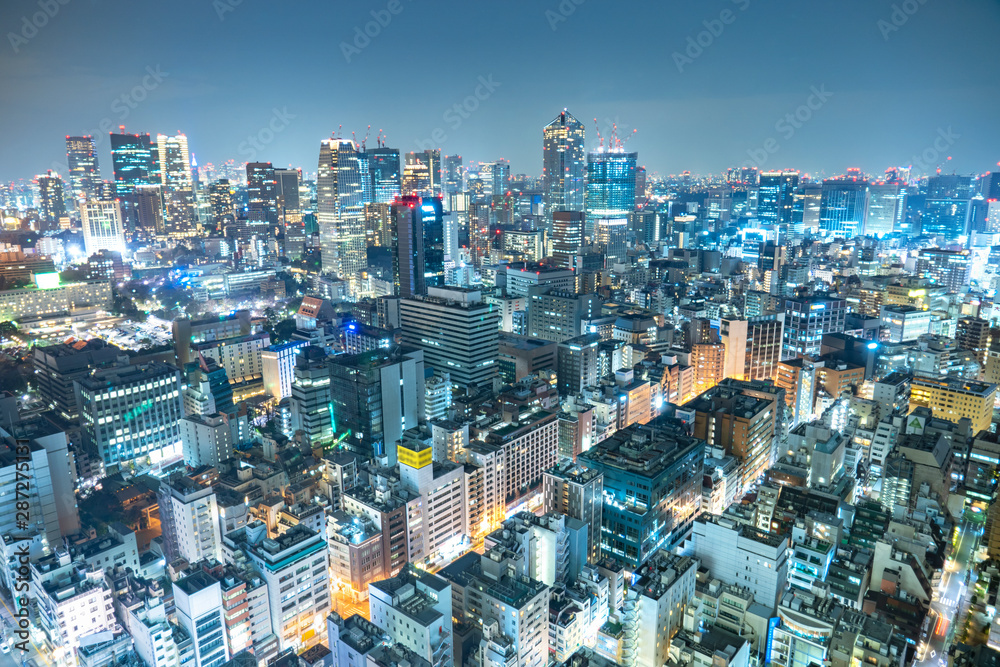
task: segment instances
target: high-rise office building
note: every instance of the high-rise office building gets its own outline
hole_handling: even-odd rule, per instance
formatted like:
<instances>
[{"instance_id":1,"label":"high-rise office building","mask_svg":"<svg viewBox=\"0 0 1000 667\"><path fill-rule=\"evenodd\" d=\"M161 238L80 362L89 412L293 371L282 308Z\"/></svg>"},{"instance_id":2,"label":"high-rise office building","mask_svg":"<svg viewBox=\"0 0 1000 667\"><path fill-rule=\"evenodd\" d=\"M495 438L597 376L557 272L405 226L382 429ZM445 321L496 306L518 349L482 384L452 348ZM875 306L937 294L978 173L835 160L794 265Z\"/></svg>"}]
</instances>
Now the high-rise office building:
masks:
<instances>
[{"instance_id":1,"label":"high-rise office building","mask_svg":"<svg viewBox=\"0 0 1000 667\"><path fill-rule=\"evenodd\" d=\"M164 550L169 562L181 558L192 564L208 559L222 560L222 544L220 524L218 520L219 512L216 495L211 485L199 485L188 476L178 475L161 482L157 493L162 529Z\"/></svg>"},{"instance_id":2,"label":"high-rise office building","mask_svg":"<svg viewBox=\"0 0 1000 667\"><path fill-rule=\"evenodd\" d=\"M178 422L184 415L181 393L180 372L172 366L157 361L144 364L111 368L98 371L91 376L76 380L76 398L80 412L84 443L97 449L106 465L136 465L140 467L151 465L155 467L178 460L182 454Z\"/></svg>"},{"instance_id":3,"label":"high-rise office building","mask_svg":"<svg viewBox=\"0 0 1000 667\"><path fill-rule=\"evenodd\" d=\"M819 225L823 234L827 236L850 238L860 234L864 227L864 217L866 208L868 185L866 181L854 177L823 180L819 217Z\"/></svg>"},{"instance_id":4,"label":"high-rise office building","mask_svg":"<svg viewBox=\"0 0 1000 667\"><path fill-rule=\"evenodd\" d=\"M390 246L393 250L393 278L396 294L402 298L425 293L428 287L438 287L444 285L444 228L442 204L440 198L406 196L396 200L391 207L392 229Z\"/></svg>"},{"instance_id":5,"label":"high-rise office building","mask_svg":"<svg viewBox=\"0 0 1000 667\"><path fill-rule=\"evenodd\" d=\"M585 236L594 239L599 219L606 218L627 218L635 207L635 174L637 162L637 153L616 149L588 153L586 188L586 223Z\"/></svg>"},{"instance_id":6,"label":"high-rise office building","mask_svg":"<svg viewBox=\"0 0 1000 667\"><path fill-rule=\"evenodd\" d=\"M761 224L774 225L791 223L793 206L793 194L798 185L799 173L794 171L770 171L759 174L757 209L757 217Z\"/></svg>"},{"instance_id":7,"label":"high-rise office building","mask_svg":"<svg viewBox=\"0 0 1000 667\"><path fill-rule=\"evenodd\" d=\"M918 276L930 281L934 285L946 287L949 293L959 293L969 281L971 276L972 264L971 256L967 250L958 251L935 248L927 248L919 251L916 268Z\"/></svg>"},{"instance_id":8,"label":"high-rise office building","mask_svg":"<svg viewBox=\"0 0 1000 667\"><path fill-rule=\"evenodd\" d=\"M558 368L557 373L559 394L565 396L573 396L581 393L586 387L597 387L601 378L600 371L600 334L593 333L579 336L562 341L558 344L557 361Z\"/></svg>"},{"instance_id":9,"label":"high-rise office building","mask_svg":"<svg viewBox=\"0 0 1000 667\"><path fill-rule=\"evenodd\" d=\"M316 185L317 191L317 220L319 227L323 272L334 273L351 284L357 281L359 272L367 265L365 234L364 209L365 178L362 170L357 148L353 142L340 139L328 139L321 142Z\"/></svg>"},{"instance_id":10,"label":"high-rise office building","mask_svg":"<svg viewBox=\"0 0 1000 667\"><path fill-rule=\"evenodd\" d=\"M35 178L38 186L39 198L38 207L40 216L43 226L43 230L59 229L60 220L67 217L63 180L60 176L49 170L46 175L40 175Z\"/></svg>"},{"instance_id":11,"label":"high-rise office building","mask_svg":"<svg viewBox=\"0 0 1000 667\"><path fill-rule=\"evenodd\" d=\"M931 408L934 417L957 423L964 418L971 420L971 433L977 433L989 429L992 422L993 409L999 385L957 378L923 377L918 375L912 379L909 403L910 414L919 407Z\"/></svg>"},{"instance_id":12,"label":"high-rise office building","mask_svg":"<svg viewBox=\"0 0 1000 667\"><path fill-rule=\"evenodd\" d=\"M782 313L745 319L732 319L722 318L720 322L720 337L725 349L724 376L743 380L773 380L777 374L778 364L782 359L784 324L785 315Z\"/></svg>"},{"instance_id":13,"label":"high-rise office building","mask_svg":"<svg viewBox=\"0 0 1000 667\"><path fill-rule=\"evenodd\" d=\"M315 346L304 347L296 358L294 379L292 384L291 407L291 427L293 431L303 431L306 441L314 446L330 443L334 437L334 417L330 386L330 374L326 362L326 355L323 349Z\"/></svg>"},{"instance_id":14,"label":"high-rise office building","mask_svg":"<svg viewBox=\"0 0 1000 667\"><path fill-rule=\"evenodd\" d=\"M111 154L115 181L116 195L122 197L129 195L137 185L157 185L161 183L158 166L159 162L158 148L148 134L137 135L122 133L110 133Z\"/></svg>"},{"instance_id":15,"label":"high-rise office building","mask_svg":"<svg viewBox=\"0 0 1000 667\"><path fill-rule=\"evenodd\" d=\"M562 514L584 522L588 527L588 561L595 563L601 559L601 543L603 504L603 475L600 471L589 469L566 460L558 465L546 471L543 476L544 512Z\"/></svg>"},{"instance_id":16,"label":"high-rise office building","mask_svg":"<svg viewBox=\"0 0 1000 667\"><path fill-rule=\"evenodd\" d=\"M300 185L300 173L298 169L290 169L274 168L274 174L277 186L277 207L280 218L286 225L299 220L298 215L301 210L299 189Z\"/></svg>"},{"instance_id":17,"label":"high-rise office building","mask_svg":"<svg viewBox=\"0 0 1000 667\"><path fill-rule=\"evenodd\" d=\"M803 298L786 299L785 304L784 339L784 358L793 358L801 355L819 356L821 352L821 343L823 335L829 333L843 333L846 321L847 305L845 300L820 297L807 297Z\"/></svg>"},{"instance_id":18,"label":"high-rise office building","mask_svg":"<svg viewBox=\"0 0 1000 667\"><path fill-rule=\"evenodd\" d=\"M438 372L449 372L453 383L464 388L474 384L480 387L490 387L498 374L497 358L499 353L499 314L491 304L484 303L480 290L453 288L428 287L427 296L417 295L400 301L400 321L404 345L424 350L425 364Z\"/></svg>"},{"instance_id":19,"label":"high-rise office building","mask_svg":"<svg viewBox=\"0 0 1000 667\"><path fill-rule=\"evenodd\" d=\"M429 149L420 151L406 153L405 158L402 194L428 196L441 196L441 180L442 176L441 153L440 149Z\"/></svg>"},{"instance_id":20,"label":"high-rise office building","mask_svg":"<svg viewBox=\"0 0 1000 667\"><path fill-rule=\"evenodd\" d=\"M211 183L208 188L209 208L211 215L210 223L213 229L221 231L227 226L235 224L236 218L234 199L234 191L228 179L221 179Z\"/></svg>"},{"instance_id":21,"label":"high-rise office building","mask_svg":"<svg viewBox=\"0 0 1000 667\"><path fill-rule=\"evenodd\" d=\"M400 156L399 150L382 146L365 150L368 157L368 167L371 184L372 203L392 203L401 193L401 179Z\"/></svg>"},{"instance_id":22,"label":"high-rise office building","mask_svg":"<svg viewBox=\"0 0 1000 667\"><path fill-rule=\"evenodd\" d=\"M510 182L510 165L508 161L504 159L500 159L496 161L488 163L482 163L480 166L480 176L483 183L486 196L495 198L503 196L508 191Z\"/></svg>"},{"instance_id":23,"label":"high-rise office building","mask_svg":"<svg viewBox=\"0 0 1000 667\"><path fill-rule=\"evenodd\" d=\"M80 204L80 209L85 251L88 256L95 254L102 250L124 253L126 249L121 210L119 201L113 200L103 200L93 199Z\"/></svg>"},{"instance_id":24,"label":"high-rise office building","mask_svg":"<svg viewBox=\"0 0 1000 667\"><path fill-rule=\"evenodd\" d=\"M97 196L101 180L97 154L92 136L67 136L66 141L68 173L71 195L78 200L86 200Z\"/></svg>"},{"instance_id":25,"label":"high-rise office building","mask_svg":"<svg viewBox=\"0 0 1000 667\"><path fill-rule=\"evenodd\" d=\"M605 268L611 268L616 264L622 264L626 262L628 222L626 218L599 218L596 223L596 241L601 248L605 259Z\"/></svg>"},{"instance_id":26,"label":"high-rise office building","mask_svg":"<svg viewBox=\"0 0 1000 667\"><path fill-rule=\"evenodd\" d=\"M966 176L941 174L928 179L927 192L924 211L921 217L921 234L929 236L943 236L947 240L953 240L968 233L970 206L970 201L972 194L972 177Z\"/></svg>"},{"instance_id":27,"label":"high-rise office building","mask_svg":"<svg viewBox=\"0 0 1000 667\"><path fill-rule=\"evenodd\" d=\"M220 581L202 570L197 570L177 581L172 587L177 621L189 637L192 647L193 667L219 667L228 661L230 657L228 644L224 638L225 615L223 609L223 599Z\"/></svg>"},{"instance_id":28,"label":"high-rise office building","mask_svg":"<svg viewBox=\"0 0 1000 667\"><path fill-rule=\"evenodd\" d=\"M278 186L273 165L268 162L247 162L246 167L248 207L248 218L253 221L262 221L272 224L277 224L279 219L278 208Z\"/></svg>"},{"instance_id":29,"label":"high-rise office building","mask_svg":"<svg viewBox=\"0 0 1000 667\"><path fill-rule=\"evenodd\" d=\"M602 511L601 554L637 569L661 549L669 550L680 544L690 534L694 519L700 512L705 442L688 435L686 427L676 419L661 417L643 425L635 424L617 432L578 456L580 466L603 473L604 503Z\"/></svg>"},{"instance_id":30,"label":"high-rise office building","mask_svg":"<svg viewBox=\"0 0 1000 667\"><path fill-rule=\"evenodd\" d=\"M329 551L323 536L302 524L294 525L273 539L268 538L267 526L257 520L223 537L228 551L241 550L265 581L272 633L277 637L280 650L292 649L298 652L319 644L326 636L326 617L330 609Z\"/></svg>"},{"instance_id":31,"label":"high-rise office building","mask_svg":"<svg viewBox=\"0 0 1000 667\"><path fill-rule=\"evenodd\" d=\"M586 174L585 129L583 124L565 110L551 122L543 128L543 164L542 181L544 210L546 219L551 221L555 213L562 211L584 212L585 202L585 180Z\"/></svg>"},{"instance_id":32,"label":"high-rise office building","mask_svg":"<svg viewBox=\"0 0 1000 667\"><path fill-rule=\"evenodd\" d=\"M585 217L582 211L557 211L552 214L552 256L557 266L569 269L575 268L577 256L581 253L584 239Z\"/></svg>"},{"instance_id":33,"label":"high-rise office building","mask_svg":"<svg viewBox=\"0 0 1000 667\"><path fill-rule=\"evenodd\" d=\"M74 380L84 378L96 369L127 362L127 353L97 337L83 343L68 344L64 343L48 346L36 346L33 351L34 369L34 378L40 396L48 406L54 409L59 418L68 422L77 422L79 415L74 389Z\"/></svg>"},{"instance_id":34,"label":"high-rise office building","mask_svg":"<svg viewBox=\"0 0 1000 667\"><path fill-rule=\"evenodd\" d=\"M157 135L158 162L160 171L160 181L163 187L164 207L164 223L168 233L184 234L190 232L197 224L197 216L193 177L187 137L181 133L175 136Z\"/></svg>"},{"instance_id":35,"label":"high-rise office building","mask_svg":"<svg viewBox=\"0 0 1000 667\"><path fill-rule=\"evenodd\" d=\"M869 185L867 208L865 217L864 234L870 236L879 236L892 233L900 230L905 210L906 185L898 182L879 182Z\"/></svg>"},{"instance_id":36,"label":"high-rise office building","mask_svg":"<svg viewBox=\"0 0 1000 667\"><path fill-rule=\"evenodd\" d=\"M442 165L442 182L445 200L450 201L451 196L464 192L464 169L463 160L461 155L444 155ZM449 211L453 209L449 202Z\"/></svg>"},{"instance_id":37,"label":"high-rise office building","mask_svg":"<svg viewBox=\"0 0 1000 667\"><path fill-rule=\"evenodd\" d=\"M422 351L395 347L388 350L376 350L360 354L339 355L332 357L328 363L332 414L335 421L334 430L344 447L366 458L388 456L391 466L396 464L396 445L406 430L417 426L424 413L424 356Z\"/></svg>"},{"instance_id":38,"label":"high-rise office building","mask_svg":"<svg viewBox=\"0 0 1000 667\"><path fill-rule=\"evenodd\" d=\"M747 383L730 379L726 379L677 409L677 416L692 425L692 435L705 441L709 446L723 449L727 455L733 456L740 462L739 497L769 469L776 457L776 436L782 424L778 417L779 399L783 402L783 395L767 383ZM749 388L756 384L769 389L762 391Z\"/></svg>"}]
</instances>

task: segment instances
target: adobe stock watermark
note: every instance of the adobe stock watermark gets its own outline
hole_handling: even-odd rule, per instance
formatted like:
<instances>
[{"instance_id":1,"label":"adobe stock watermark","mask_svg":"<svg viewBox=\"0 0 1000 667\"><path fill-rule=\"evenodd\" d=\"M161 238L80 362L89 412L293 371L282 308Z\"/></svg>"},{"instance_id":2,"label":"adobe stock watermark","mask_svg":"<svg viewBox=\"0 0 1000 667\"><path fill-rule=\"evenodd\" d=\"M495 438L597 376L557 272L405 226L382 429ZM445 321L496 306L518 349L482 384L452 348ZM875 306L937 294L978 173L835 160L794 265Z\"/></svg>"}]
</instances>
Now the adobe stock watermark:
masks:
<instances>
[{"instance_id":1,"label":"adobe stock watermark","mask_svg":"<svg viewBox=\"0 0 1000 667\"><path fill-rule=\"evenodd\" d=\"M811 92L805 102L786 114L775 123L775 129L785 141L790 140L798 130L811 120L815 112L822 108L833 94L825 88L825 83L817 87L812 85ZM753 148L746 151L751 159L743 164L743 168L754 167L763 167L770 157L780 150L781 146L776 137L772 136L765 140L761 148Z\"/></svg>"},{"instance_id":2,"label":"adobe stock watermark","mask_svg":"<svg viewBox=\"0 0 1000 667\"><path fill-rule=\"evenodd\" d=\"M383 29L387 28L394 16L400 15L404 8L401 0L389 0L384 9L370 11L372 20L355 27L352 42L342 41L339 46L348 64L358 55L371 44L371 41L380 35Z\"/></svg>"},{"instance_id":3,"label":"adobe stock watermark","mask_svg":"<svg viewBox=\"0 0 1000 667\"><path fill-rule=\"evenodd\" d=\"M452 131L457 130L480 107L481 103L490 98L496 89L500 87L501 83L494 80L492 73L486 76L478 76L478 84L472 94L445 110L442 115L442 119ZM414 141L419 150L427 150L439 147L448 140L448 135L443 127L438 127L431 132L428 139Z\"/></svg>"},{"instance_id":4,"label":"adobe stock watermark","mask_svg":"<svg viewBox=\"0 0 1000 667\"><path fill-rule=\"evenodd\" d=\"M584 0L561 0L554 10L549 8L544 12L544 16L548 22L552 31L556 31L561 23L567 21L570 16L575 13L576 9L586 1Z\"/></svg>"},{"instance_id":5,"label":"adobe stock watermark","mask_svg":"<svg viewBox=\"0 0 1000 667\"><path fill-rule=\"evenodd\" d=\"M24 15L21 20L20 28L18 32L9 31L7 36L14 53L18 54L23 46L27 45L59 12L62 6L69 4L70 0L38 0L37 5L39 11Z\"/></svg>"},{"instance_id":6,"label":"adobe stock watermark","mask_svg":"<svg viewBox=\"0 0 1000 667\"><path fill-rule=\"evenodd\" d=\"M275 136L287 128L291 120L295 119L296 115L289 113L286 106L279 109L275 106L272 110L272 115L268 122L254 134L247 136L246 140L239 144L238 150L241 155L247 156L247 162L257 162L258 153L275 140Z\"/></svg>"},{"instance_id":7,"label":"adobe stock watermark","mask_svg":"<svg viewBox=\"0 0 1000 667\"><path fill-rule=\"evenodd\" d=\"M932 143L920 153L911 157L911 163L912 167L931 175L936 169L936 164L941 157L961 138L961 135L953 131L951 125L946 129L942 128L938 128L938 133Z\"/></svg>"},{"instance_id":8,"label":"adobe stock watermark","mask_svg":"<svg viewBox=\"0 0 1000 667\"><path fill-rule=\"evenodd\" d=\"M236 8L242 4L243 0L213 0L212 5L215 10L220 21L225 21L225 14L235 11Z\"/></svg>"},{"instance_id":9,"label":"adobe stock watermark","mask_svg":"<svg viewBox=\"0 0 1000 667\"><path fill-rule=\"evenodd\" d=\"M706 50L712 46L725 30L726 26L733 24L739 14L728 8L722 10L717 18L707 19L702 22L705 29L692 36L688 36L687 43L683 53L678 51L672 52L672 58L679 73L683 73L685 67L694 63ZM730 0L740 11L744 11L750 6L751 0Z\"/></svg>"},{"instance_id":10,"label":"adobe stock watermark","mask_svg":"<svg viewBox=\"0 0 1000 667\"><path fill-rule=\"evenodd\" d=\"M883 18L878 20L876 24L883 37L884 41L888 41L891 34L897 31L908 22L911 17L918 12L920 8L928 2L928 0L903 0L901 3L893 4L891 13L887 19Z\"/></svg>"}]
</instances>

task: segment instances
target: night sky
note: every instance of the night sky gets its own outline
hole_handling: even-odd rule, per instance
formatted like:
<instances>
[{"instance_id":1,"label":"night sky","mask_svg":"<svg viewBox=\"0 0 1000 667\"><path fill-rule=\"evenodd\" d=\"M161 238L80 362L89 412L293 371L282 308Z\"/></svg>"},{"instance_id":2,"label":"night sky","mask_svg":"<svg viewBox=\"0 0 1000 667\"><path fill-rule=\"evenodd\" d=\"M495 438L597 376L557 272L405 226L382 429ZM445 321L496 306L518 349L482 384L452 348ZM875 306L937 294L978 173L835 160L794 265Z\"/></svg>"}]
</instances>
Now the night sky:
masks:
<instances>
[{"instance_id":1,"label":"night sky","mask_svg":"<svg viewBox=\"0 0 1000 667\"><path fill-rule=\"evenodd\" d=\"M717 172L745 163L755 154L763 168L795 167L817 175L835 175L852 166L879 173L891 165L906 165L946 134L947 171L984 172L1000 161L1000 3L996 0L704 0L700 1L510 0L467 2L412 0L265 2L254 0L145 1L41 0L59 8L51 18L42 14L38 0L3 0L0 16L4 37L0 51L0 180L27 178L65 161L64 135L95 133L104 178L112 178L106 128L124 124L128 132L185 133L199 163L256 159L315 171L319 142L342 124L344 137L385 130L389 146L408 151L433 144L472 161L508 158L513 173L541 173L541 128L565 107L587 125L588 144L596 145L595 116L604 134L616 118L624 134L639 129L628 145L652 173ZM791 124L782 119L798 110L808 120ZM247 138L269 141L257 151ZM367 27L376 37L354 40Z\"/></svg>"}]
</instances>

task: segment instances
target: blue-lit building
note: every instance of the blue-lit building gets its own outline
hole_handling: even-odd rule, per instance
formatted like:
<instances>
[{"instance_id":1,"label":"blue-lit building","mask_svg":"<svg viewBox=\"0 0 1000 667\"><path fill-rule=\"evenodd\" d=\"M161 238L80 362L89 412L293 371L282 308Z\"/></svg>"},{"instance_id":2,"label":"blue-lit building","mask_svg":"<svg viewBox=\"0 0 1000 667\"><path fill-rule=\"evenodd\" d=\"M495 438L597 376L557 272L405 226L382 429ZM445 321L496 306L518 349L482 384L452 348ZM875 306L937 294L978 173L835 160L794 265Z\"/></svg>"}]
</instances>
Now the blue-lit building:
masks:
<instances>
[{"instance_id":1,"label":"blue-lit building","mask_svg":"<svg viewBox=\"0 0 1000 667\"><path fill-rule=\"evenodd\" d=\"M366 202L373 203L392 203L401 193L401 177L400 154L397 149L381 147L366 150L371 193Z\"/></svg>"},{"instance_id":2,"label":"blue-lit building","mask_svg":"<svg viewBox=\"0 0 1000 667\"><path fill-rule=\"evenodd\" d=\"M783 346L783 358L792 359L801 355L820 356L823 334L842 333L845 329L847 310L847 302L842 299L819 297L785 299L785 322Z\"/></svg>"},{"instance_id":3,"label":"blue-lit building","mask_svg":"<svg viewBox=\"0 0 1000 667\"><path fill-rule=\"evenodd\" d=\"M634 209L636 202L635 186L636 182L637 153L617 150L589 152L587 165L586 210L587 214L585 236L594 239L598 219L606 218L628 218Z\"/></svg>"},{"instance_id":4,"label":"blue-lit building","mask_svg":"<svg viewBox=\"0 0 1000 667\"><path fill-rule=\"evenodd\" d=\"M149 134L117 134L111 133L110 138L112 162L115 181L115 192L118 197L124 197L131 194L136 186L160 184L160 179L157 166L158 160L157 150Z\"/></svg>"},{"instance_id":5,"label":"blue-lit building","mask_svg":"<svg viewBox=\"0 0 1000 667\"><path fill-rule=\"evenodd\" d=\"M798 172L790 171L761 172L759 179L757 206L757 218L761 224L769 225L786 224L792 223L793 195L798 186L799 176Z\"/></svg>"},{"instance_id":6,"label":"blue-lit building","mask_svg":"<svg viewBox=\"0 0 1000 667\"><path fill-rule=\"evenodd\" d=\"M181 453L179 421L185 414L181 392L181 374L177 368L160 362L151 362L146 364L104 369L75 382L75 394L80 413L84 445L98 450L106 466L130 465L158 467L180 459Z\"/></svg>"},{"instance_id":7,"label":"blue-lit building","mask_svg":"<svg viewBox=\"0 0 1000 667\"><path fill-rule=\"evenodd\" d=\"M942 236L949 240L955 239L968 233L969 212L972 189L972 180L970 176L948 175L941 175L929 178L924 210L921 220L921 235Z\"/></svg>"},{"instance_id":8,"label":"blue-lit building","mask_svg":"<svg viewBox=\"0 0 1000 667\"><path fill-rule=\"evenodd\" d=\"M826 236L852 238L862 232L865 218L868 187L868 183L862 179L842 178L823 181L819 216L820 230Z\"/></svg>"},{"instance_id":9,"label":"blue-lit building","mask_svg":"<svg viewBox=\"0 0 1000 667\"><path fill-rule=\"evenodd\" d=\"M393 257L393 277L396 294L402 297L427 294L427 287L436 287L444 285L444 230L442 202L440 198L432 197L404 196L392 203L391 214L392 225L391 236L391 246L394 250Z\"/></svg>"},{"instance_id":10,"label":"blue-lit building","mask_svg":"<svg viewBox=\"0 0 1000 667\"><path fill-rule=\"evenodd\" d=\"M670 550L680 544L691 532L694 520L700 511L705 441L689 436L682 422L672 418L660 417L644 425L636 424L620 431L578 456L578 463L589 469L601 472L604 477L604 500L602 512L601 553L636 569L660 549Z\"/></svg>"}]
</instances>

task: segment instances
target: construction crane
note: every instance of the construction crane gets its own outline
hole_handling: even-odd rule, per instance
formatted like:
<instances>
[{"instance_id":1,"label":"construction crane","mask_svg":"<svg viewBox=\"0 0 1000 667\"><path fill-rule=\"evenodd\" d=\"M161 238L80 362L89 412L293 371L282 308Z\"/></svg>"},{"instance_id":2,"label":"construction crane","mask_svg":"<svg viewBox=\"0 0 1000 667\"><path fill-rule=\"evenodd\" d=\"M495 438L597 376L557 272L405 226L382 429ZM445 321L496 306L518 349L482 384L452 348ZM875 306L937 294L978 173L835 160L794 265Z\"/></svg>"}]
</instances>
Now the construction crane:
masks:
<instances>
[{"instance_id":1,"label":"construction crane","mask_svg":"<svg viewBox=\"0 0 1000 667\"><path fill-rule=\"evenodd\" d=\"M598 122L598 120L595 116L594 120L596 133L599 140L598 152L602 152L604 145L604 139L600 132L600 128Z\"/></svg>"}]
</instances>

